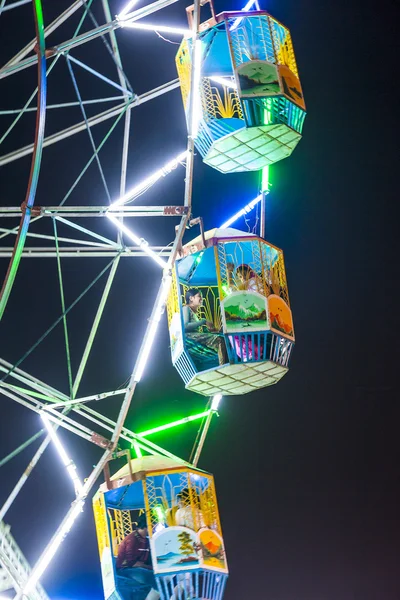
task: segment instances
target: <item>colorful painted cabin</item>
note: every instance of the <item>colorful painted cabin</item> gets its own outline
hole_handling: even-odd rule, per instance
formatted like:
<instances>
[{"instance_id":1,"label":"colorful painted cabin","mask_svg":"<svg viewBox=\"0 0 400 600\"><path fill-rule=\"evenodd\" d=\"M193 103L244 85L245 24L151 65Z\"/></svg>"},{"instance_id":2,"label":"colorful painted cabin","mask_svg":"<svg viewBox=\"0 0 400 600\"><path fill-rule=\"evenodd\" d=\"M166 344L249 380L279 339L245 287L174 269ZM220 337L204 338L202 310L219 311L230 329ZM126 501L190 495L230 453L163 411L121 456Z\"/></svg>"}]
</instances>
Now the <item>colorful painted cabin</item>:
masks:
<instances>
[{"instance_id":1,"label":"colorful painted cabin","mask_svg":"<svg viewBox=\"0 0 400 600\"><path fill-rule=\"evenodd\" d=\"M176 261L172 288L167 302L172 361L186 385L187 389L209 396L219 393L226 395L244 394L277 383L287 372L294 342L294 332L285 272L283 252L255 235L230 228L211 230L184 247L184 257ZM190 288L199 288L203 297L203 306L199 309L198 316L212 323L217 333L211 333L204 329L195 334L185 331L184 314L185 295Z\"/></svg>"},{"instance_id":2,"label":"colorful painted cabin","mask_svg":"<svg viewBox=\"0 0 400 600\"><path fill-rule=\"evenodd\" d=\"M289 156L299 141L301 136L306 110L290 33L286 27L263 11L247 12L224 12L204 24L200 35L202 51L200 95L202 113L195 144L205 163L224 173L257 170ZM187 110L190 90L191 54L193 45L191 39L184 39L177 54L176 61L184 105Z\"/></svg>"},{"instance_id":3,"label":"colorful painted cabin","mask_svg":"<svg viewBox=\"0 0 400 600\"><path fill-rule=\"evenodd\" d=\"M94 515L99 549L105 600L145 600L148 590L135 589L133 581L124 576L123 569L116 570L116 560L119 546L124 538L134 530L134 524L141 513L146 513L152 562L156 588L160 595L160 600L222 600L228 573L217 503L213 476L181 462L161 456L145 456L133 460L101 485L93 500Z\"/></svg>"}]
</instances>

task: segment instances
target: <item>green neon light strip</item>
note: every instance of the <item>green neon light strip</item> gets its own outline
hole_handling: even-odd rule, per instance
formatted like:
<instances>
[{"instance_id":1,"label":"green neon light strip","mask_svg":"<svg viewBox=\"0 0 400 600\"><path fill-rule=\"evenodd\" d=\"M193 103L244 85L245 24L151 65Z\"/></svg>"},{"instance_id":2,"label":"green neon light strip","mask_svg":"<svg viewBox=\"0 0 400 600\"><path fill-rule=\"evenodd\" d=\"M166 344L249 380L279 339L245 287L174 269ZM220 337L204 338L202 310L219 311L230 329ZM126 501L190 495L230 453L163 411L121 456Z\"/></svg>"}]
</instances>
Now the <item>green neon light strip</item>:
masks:
<instances>
[{"instance_id":1,"label":"green neon light strip","mask_svg":"<svg viewBox=\"0 0 400 600\"><path fill-rule=\"evenodd\" d=\"M37 187L40 169L43 145L46 110L46 69L45 46L44 27L41 0L34 0L33 4L36 32L38 64L38 85L37 108L37 118L34 145L31 164L31 169L25 201L26 207L22 217L13 252L6 275L3 286L0 292L0 320L1 320L7 304L20 262L28 230Z\"/></svg>"},{"instance_id":2,"label":"green neon light strip","mask_svg":"<svg viewBox=\"0 0 400 600\"><path fill-rule=\"evenodd\" d=\"M140 436L144 437L181 425L206 417L209 414L210 410L191 416L183 418L179 420L166 424L157 427L138 433Z\"/></svg>"},{"instance_id":3,"label":"green neon light strip","mask_svg":"<svg viewBox=\"0 0 400 600\"><path fill-rule=\"evenodd\" d=\"M141 458L143 455L140 447L136 441L133 441L132 444L132 448L133 446L137 458Z\"/></svg>"},{"instance_id":4,"label":"green neon light strip","mask_svg":"<svg viewBox=\"0 0 400 600\"><path fill-rule=\"evenodd\" d=\"M55 397L51 397L22 387L9 384L8 387L16 391L20 391L32 397L33 397L51 402L57 402L60 400L59 399Z\"/></svg>"},{"instance_id":5,"label":"green neon light strip","mask_svg":"<svg viewBox=\"0 0 400 600\"><path fill-rule=\"evenodd\" d=\"M261 191L264 192L268 192L269 190L269 167L267 164L262 170L262 186Z\"/></svg>"}]
</instances>

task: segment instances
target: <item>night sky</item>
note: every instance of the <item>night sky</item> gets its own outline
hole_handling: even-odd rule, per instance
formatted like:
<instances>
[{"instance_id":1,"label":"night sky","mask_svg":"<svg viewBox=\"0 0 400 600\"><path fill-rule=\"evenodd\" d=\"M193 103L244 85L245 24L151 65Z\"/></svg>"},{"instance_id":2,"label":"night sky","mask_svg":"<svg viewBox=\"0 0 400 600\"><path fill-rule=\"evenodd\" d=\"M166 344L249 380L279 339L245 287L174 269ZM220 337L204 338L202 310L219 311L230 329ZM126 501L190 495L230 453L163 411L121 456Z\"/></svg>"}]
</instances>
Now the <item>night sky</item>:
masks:
<instances>
[{"instance_id":1,"label":"night sky","mask_svg":"<svg viewBox=\"0 0 400 600\"><path fill-rule=\"evenodd\" d=\"M271 167L272 189L268 197L266 239L284 250L296 340L290 371L278 385L245 396L224 398L212 425L198 466L215 474L230 576L224 600L399 600L399 409L396 383L398 318L397 201L398 158L396 77L397 11L395 2L336 2L272 0L260 4L291 30L308 112L302 140L291 157ZM122 259L79 393L80 397L121 387L131 372L159 284L160 270L149 259ZM61 314L55 259L23 259L0 330L0 356L14 364ZM6 516L12 532L29 561L33 565L73 500L73 492L54 448L50 447ZM186 126L179 89L132 110L131 142L127 189L186 148ZM186 391L170 362L168 331L164 317L145 375L135 394L126 425L138 430L202 411L206 399ZM99 600L104 597L90 500L41 582L53 600ZM207 230L218 225L258 194L259 174L223 175L202 164L198 155L195 164L193 216L202 216ZM125 71L137 95L176 78L174 58L178 46L159 39L155 33L126 31L117 32ZM89 137L83 133L44 150L36 205L58 205L91 155ZM69 389L61 325L22 363L20 367L66 393ZM2 396L0 459L40 429L40 417ZM6 62L35 35L30 5L0 15L1 65ZM69 319L73 370L77 368L105 281L104 277L71 312ZM67 306L71 303L107 263L107 259L69 259L62 263ZM24 200L30 165L30 155L0 170L0 201L2 206L19 206ZM22 107L37 84L35 67L0 81L0 110ZM121 120L100 155L112 199L117 199L123 128ZM108 204L97 168L93 163L68 200L70 205ZM181 167L143 196L143 204L181 204L184 172ZM83 478L100 457L100 449L64 430L60 433ZM77 98L63 56L49 77L48 103L71 102ZM117 80L114 67L101 38L72 51L72 55ZM138 219L131 225L152 244L163 245L172 241L175 219ZM198 422L169 434L159 434L151 439L187 460L196 435ZM39 443L31 447L1 469L0 504L6 499ZM0 149L1 156L34 140L34 112L22 118ZM81 95L86 99L120 94L104 83L74 66ZM48 111L46 135L82 120L79 107ZM184 0L148 18L148 22L185 25ZM72 37L80 17L80 11L48 38L49 46ZM46 25L69 5L68 1L43 1ZM92 407L113 418L118 414L119 399L109 399ZM239 0L216 1L217 12L243 7ZM113 121L91 128L96 142L100 143ZM52 222L48 219L30 230L52 235ZM93 225L107 236L116 235L104 220ZM88 117L113 105L88 105ZM0 115L0 133L6 130L13 117ZM100 0L92 2L96 20L103 19ZM115 15L125 2L111 0L111 12ZM9 261L0 258L0 276L4 275ZM252 211L249 226L255 226L256 211ZM18 222L2 219L1 228ZM0 242L1 246L11 246L10 236ZM83 31L95 26L87 19ZM243 219L236 226L246 229Z\"/></svg>"}]
</instances>

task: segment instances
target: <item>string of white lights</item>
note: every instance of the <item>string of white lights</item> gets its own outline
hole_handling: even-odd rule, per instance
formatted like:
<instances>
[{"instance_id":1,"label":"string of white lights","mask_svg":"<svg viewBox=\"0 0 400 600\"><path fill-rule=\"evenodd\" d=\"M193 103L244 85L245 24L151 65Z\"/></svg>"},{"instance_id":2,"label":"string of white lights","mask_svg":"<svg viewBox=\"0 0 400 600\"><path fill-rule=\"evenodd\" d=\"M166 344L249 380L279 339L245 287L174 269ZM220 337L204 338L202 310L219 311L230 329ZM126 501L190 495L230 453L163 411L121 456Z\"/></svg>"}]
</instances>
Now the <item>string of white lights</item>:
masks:
<instances>
[{"instance_id":1,"label":"string of white lights","mask_svg":"<svg viewBox=\"0 0 400 600\"><path fill-rule=\"evenodd\" d=\"M194 76L193 74L194 84L193 88L196 92L193 99L193 107L192 126L190 134L193 139L197 136L200 122L202 118L202 110L200 89L202 58L202 43L200 39L196 39L193 48L193 54L192 59L194 63Z\"/></svg>"},{"instance_id":2,"label":"string of white lights","mask_svg":"<svg viewBox=\"0 0 400 600\"><path fill-rule=\"evenodd\" d=\"M117 16L118 19L122 19L126 18L126 14L127 16L135 4L137 4L138 0L130 0L125 6L122 10Z\"/></svg>"},{"instance_id":3,"label":"string of white lights","mask_svg":"<svg viewBox=\"0 0 400 600\"><path fill-rule=\"evenodd\" d=\"M213 76L209 76L209 79L214 82L219 83L224 86L230 88L235 89L236 91L237 87L236 83L231 77Z\"/></svg>"},{"instance_id":4,"label":"string of white lights","mask_svg":"<svg viewBox=\"0 0 400 600\"><path fill-rule=\"evenodd\" d=\"M77 495L81 493L83 486L77 474L76 467L72 460L68 456L64 448L58 435L54 429L50 421L46 415L42 413L41 415L40 415L53 442L67 471L73 482L75 490L75 492Z\"/></svg>"},{"instance_id":5,"label":"string of white lights","mask_svg":"<svg viewBox=\"0 0 400 600\"><path fill-rule=\"evenodd\" d=\"M159 255L150 248L148 242L144 238L140 238L130 229L120 221L111 213L107 212L106 215L109 220L122 232L128 237L137 245L162 268L165 268L167 264Z\"/></svg>"},{"instance_id":6,"label":"string of white lights","mask_svg":"<svg viewBox=\"0 0 400 600\"><path fill-rule=\"evenodd\" d=\"M261 193L249 203L244 206L241 210L236 213L229 219L220 226L222 228L227 228L242 216L248 213L262 200L263 194Z\"/></svg>"},{"instance_id":7,"label":"string of white lights","mask_svg":"<svg viewBox=\"0 0 400 600\"><path fill-rule=\"evenodd\" d=\"M122 24L126 28L138 29L156 32L160 32L173 34L177 34L183 36L190 36L192 32L188 29L179 27L163 25L153 24L134 22L127 22Z\"/></svg>"},{"instance_id":8,"label":"string of white lights","mask_svg":"<svg viewBox=\"0 0 400 600\"><path fill-rule=\"evenodd\" d=\"M109 210L111 211L115 209L119 206L133 200L144 190L151 186L163 177L170 173L180 164L186 159L187 151L179 153L174 159L171 160L162 167L153 172L150 176L143 180L138 184L127 192L121 197L110 205Z\"/></svg>"},{"instance_id":9,"label":"string of white lights","mask_svg":"<svg viewBox=\"0 0 400 600\"><path fill-rule=\"evenodd\" d=\"M213 396L213 397L211 405L211 411L217 411L219 406L219 404L222 399L222 395L221 394L217 394Z\"/></svg>"},{"instance_id":10,"label":"string of white lights","mask_svg":"<svg viewBox=\"0 0 400 600\"><path fill-rule=\"evenodd\" d=\"M15 596L14 600L19 600L23 597L29 597L29 594L36 585L38 581L50 563L61 543L72 527L76 519L83 510L84 500L77 498L73 510L64 521L61 527L50 543L45 552L42 556L40 561L35 565L27 582L24 588Z\"/></svg>"},{"instance_id":11,"label":"string of white lights","mask_svg":"<svg viewBox=\"0 0 400 600\"><path fill-rule=\"evenodd\" d=\"M150 318L150 326L147 332L145 343L141 351L135 370L133 378L135 382L140 382L144 369L147 363L150 352L157 330L161 317L164 311L165 304L168 296L172 281L171 275L166 275L163 280L161 288L153 310L153 313Z\"/></svg>"}]
</instances>

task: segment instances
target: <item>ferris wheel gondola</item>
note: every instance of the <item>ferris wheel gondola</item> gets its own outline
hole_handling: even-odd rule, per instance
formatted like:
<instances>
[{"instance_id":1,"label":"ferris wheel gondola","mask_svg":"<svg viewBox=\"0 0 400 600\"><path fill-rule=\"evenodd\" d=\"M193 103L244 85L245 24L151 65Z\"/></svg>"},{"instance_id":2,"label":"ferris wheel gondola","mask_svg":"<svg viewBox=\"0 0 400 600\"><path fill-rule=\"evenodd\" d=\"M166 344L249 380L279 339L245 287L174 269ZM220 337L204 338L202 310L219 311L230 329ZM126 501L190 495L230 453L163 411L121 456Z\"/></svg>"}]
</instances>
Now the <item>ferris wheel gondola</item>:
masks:
<instances>
[{"instance_id":1,"label":"ferris wheel gondola","mask_svg":"<svg viewBox=\"0 0 400 600\"><path fill-rule=\"evenodd\" d=\"M111 478L106 471L106 482L101 485L93 500L93 505L101 564L105 600L147 599L174 600L190 600L195 599L222 600L228 572L213 476L182 462L156 455L131 460ZM152 565L152 570L139 567L120 566L119 550L124 539L135 536L136 523L141 517L149 539L148 545L143 543L150 554L148 563Z\"/></svg>"},{"instance_id":2,"label":"ferris wheel gondola","mask_svg":"<svg viewBox=\"0 0 400 600\"><path fill-rule=\"evenodd\" d=\"M196 81L196 118L195 144L205 163L224 173L246 171L256 171L287 157L291 154L301 138L306 109L292 42L289 29L264 11L246 12L224 12L209 20L200 27L199 39L201 56ZM191 68L194 44L189 37L183 40L176 57L176 62L185 110L189 104Z\"/></svg>"},{"instance_id":3,"label":"ferris wheel gondola","mask_svg":"<svg viewBox=\"0 0 400 600\"><path fill-rule=\"evenodd\" d=\"M230 228L212 230L190 242L183 249L184 257L176 261L173 286L168 301L168 314L172 361L188 389L207 396L216 394L231 395L241 395L276 383L287 373L294 343L294 330L282 250L255 235Z\"/></svg>"}]
</instances>

